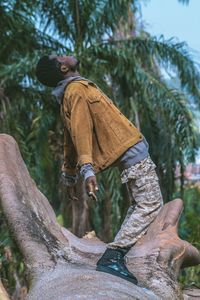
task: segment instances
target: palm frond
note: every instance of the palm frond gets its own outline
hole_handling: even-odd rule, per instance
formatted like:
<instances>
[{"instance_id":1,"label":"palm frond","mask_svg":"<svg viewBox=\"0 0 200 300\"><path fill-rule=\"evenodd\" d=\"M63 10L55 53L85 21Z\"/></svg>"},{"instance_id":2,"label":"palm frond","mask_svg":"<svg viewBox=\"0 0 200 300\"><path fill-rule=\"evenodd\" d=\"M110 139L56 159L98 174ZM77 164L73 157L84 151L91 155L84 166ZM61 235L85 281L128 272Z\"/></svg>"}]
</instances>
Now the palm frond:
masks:
<instances>
[{"instance_id":1,"label":"palm frond","mask_svg":"<svg viewBox=\"0 0 200 300\"><path fill-rule=\"evenodd\" d=\"M164 69L173 71L179 77L182 87L195 98L198 103L200 99L199 85L200 79L199 67L192 59L185 43L174 43L173 39L166 41L161 37L160 39L152 38L143 38L139 37L133 38L129 38L131 39L121 40L106 41L100 44L95 44L85 51L85 53L99 58L103 62L109 62L114 69L116 73L125 73L124 71L134 66L134 62L140 63L141 67L145 67L151 70L155 68L155 63L157 63Z\"/></svg>"}]
</instances>

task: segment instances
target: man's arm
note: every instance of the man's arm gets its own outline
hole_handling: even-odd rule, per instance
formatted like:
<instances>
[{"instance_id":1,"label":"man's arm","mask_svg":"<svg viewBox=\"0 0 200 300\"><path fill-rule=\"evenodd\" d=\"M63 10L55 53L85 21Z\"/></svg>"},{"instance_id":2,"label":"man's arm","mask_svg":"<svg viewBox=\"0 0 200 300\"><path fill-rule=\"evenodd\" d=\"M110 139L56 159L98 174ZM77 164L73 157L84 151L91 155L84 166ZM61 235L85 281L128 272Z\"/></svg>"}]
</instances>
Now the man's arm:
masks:
<instances>
[{"instance_id":1,"label":"man's arm","mask_svg":"<svg viewBox=\"0 0 200 300\"><path fill-rule=\"evenodd\" d=\"M62 166L61 180L63 184L67 187L67 194L70 200L72 200L76 199L75 194L75 185L77 181L76 166L76 154L72 141L70 134L67 128L65 126L64 129L64 162ZM61 113L63 116L63 112L61 107Z\"/></svg>"},{"instance_id":2,"label":"man's arm","mask_svg":"<svg viewBox=\"0 0 200 300\"><path fill-rule=\"evenodd\" d=\"M88 163L93 164L92 151L92 143L93 127L93 123L88 105L87 101L85 97L80 95L78 93L73 95L70 99L69 104L70 102L71 124L71 135L76 151L77 151L78 165L80 167L84 164Z\"/></svg>"},{"instance_id":3,"label":"man's arm","mask_svg":"<svg viewBox=\"0 0 200 300\"><path fill-rule=\"evenodd\" d=\"M98 187L96 178L93 166L91 165L93 164L85 164L81 166L80 171L81 176L84 178L86 187L86 191L87 191L89 196L90 196L96 201L97 201L97 197L95 195L96 191L98 191Z\"/></svg>"},{"instance_id":4,"label":"man's arm","mask_svg":"<svg viewBox=\"0 0 200 300\"><path fill-rule=\"evenodd\" d=\"M65 172L70 175L76 175L76 171L77 159L76 151L73 144L70 134L67 128L65 126L64 128L64 162L62 166L62 171Z\"/></svg>"},{"instance_id":5,"label":"man's arm","mask_svg":"<svg viewBox=\"0 0 200 300\"><path fill-rule=\"evenodd\" d=\"M84 96L78 93L73 95L69 99L70 112L71 118L71 134L73 142L77 152L78 160L78 165L80 168L81 174L84 175L85 180L86 184L86 189L88 194L95 193L98 189L95 175L94 174L92 153L92 143L93 127L93 123L88 105L87 100ZM86 164L91 166L90 170L86 170L87 172L83 171Z\"/></svg>"}]
</instances>

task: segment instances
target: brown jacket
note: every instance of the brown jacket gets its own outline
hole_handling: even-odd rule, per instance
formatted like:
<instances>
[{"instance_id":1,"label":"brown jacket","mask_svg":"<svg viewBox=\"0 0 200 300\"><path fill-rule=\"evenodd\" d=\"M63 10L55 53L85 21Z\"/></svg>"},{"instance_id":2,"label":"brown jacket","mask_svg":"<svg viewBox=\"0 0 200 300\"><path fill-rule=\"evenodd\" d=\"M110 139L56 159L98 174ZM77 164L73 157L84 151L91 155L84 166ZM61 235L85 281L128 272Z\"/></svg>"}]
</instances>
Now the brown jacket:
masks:
<instances>
[{"instance_id":1,"label":"brown jacket","mask_svg":"<svg viewBox=\"0 0 200 300\"><path fill-rule=\"evenodd\" d=\"M65 90L63 102L61 106L61 111L65 126L64 131L64 163L61 169L69 174L76 174L77 168L86 163L90 163L94 166L95 172L105 169L118 159L128 148L140 141L143 137L137 128L124 116L107 96L94 84L87 81L82 80L78 81L72 81Z\"/></svg>"}]
</instances>

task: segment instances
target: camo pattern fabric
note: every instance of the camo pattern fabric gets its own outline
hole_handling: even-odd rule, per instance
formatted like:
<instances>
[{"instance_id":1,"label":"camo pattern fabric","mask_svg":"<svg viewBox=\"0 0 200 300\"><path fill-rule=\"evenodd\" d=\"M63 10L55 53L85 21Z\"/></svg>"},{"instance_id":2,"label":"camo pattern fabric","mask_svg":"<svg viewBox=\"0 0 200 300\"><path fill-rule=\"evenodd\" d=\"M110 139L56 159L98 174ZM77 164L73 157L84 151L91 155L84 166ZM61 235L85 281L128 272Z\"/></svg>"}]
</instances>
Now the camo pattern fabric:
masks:
<instances>
[{"instance_id":1,"label":"camo pattern fabric","mask_svg":"<svg viewBox=\"0 0 200 300\"><path fill-rule=\"evenodd\" d=\"M140 237L141 237L145 234L149 226L154 220L158 214L163 204L163 200L159 184L157 175L155 171L156 166L155 165L149 156L138 163L123 171L121 175L121 181L127 185L128 193L132 204L129 208L125 219L122 225L113 242L108 244L108 248L128 248L134 245Z\"/></svg>"}]
</instances>

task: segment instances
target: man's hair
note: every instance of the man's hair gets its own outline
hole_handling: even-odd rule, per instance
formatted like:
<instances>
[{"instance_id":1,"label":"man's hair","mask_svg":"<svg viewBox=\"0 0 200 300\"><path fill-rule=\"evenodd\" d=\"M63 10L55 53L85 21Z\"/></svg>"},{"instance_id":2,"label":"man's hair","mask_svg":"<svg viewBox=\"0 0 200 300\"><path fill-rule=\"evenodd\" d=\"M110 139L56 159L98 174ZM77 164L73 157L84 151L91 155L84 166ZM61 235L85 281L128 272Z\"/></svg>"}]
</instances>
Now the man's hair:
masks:
<instances>
[{"instance_id":1,"label":"man's hair","mask_svg":"<svg viewBox=\"0 0 200 300\"><path fill-rule=\"evenodd\" d=\"M50 59L48 55L43 55L45 56L41 57L36 67L36 76L39 81L44 85L48 86L49 87L56 87L59 81L63 80L64 78L63 74L60 69L60 63L54 58Z\"/></svg>"}]
</instances>

